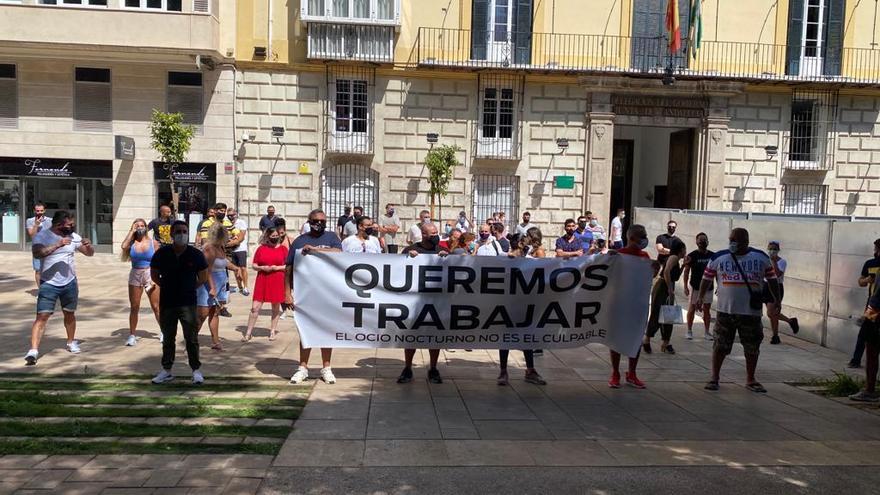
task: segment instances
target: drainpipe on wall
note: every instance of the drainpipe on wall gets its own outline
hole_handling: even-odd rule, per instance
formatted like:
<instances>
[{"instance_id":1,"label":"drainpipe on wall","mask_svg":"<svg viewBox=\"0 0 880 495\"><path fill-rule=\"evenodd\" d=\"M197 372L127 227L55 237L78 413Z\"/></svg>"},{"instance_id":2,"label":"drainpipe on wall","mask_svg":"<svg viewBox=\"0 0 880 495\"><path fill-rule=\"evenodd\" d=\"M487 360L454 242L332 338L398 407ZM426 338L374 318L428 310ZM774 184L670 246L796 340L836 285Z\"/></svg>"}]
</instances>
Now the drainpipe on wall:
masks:
<instances>
[{"instance_id":1,"label":"drainpipe on wall","mask_svg":"<svg viewBox=\"0 0 880 495\"><path fill-rule=\"evenodd\" d=\"M273 0L267 0L268 7L268 11L267 32L267 58L270 63L273 59L272 43L273 29Z\"/></svg>"},{"instance_id":2,"label":"drainpipe on wall","mask_svg":"<svg viewBox=\"0 0 880 495\"><path fill-rule=\"evenodd\" d=\"M241 215L241 207L239 204L239 197L238 156L238 147L237 149L238 139L236 120L237 88L237 71L235 65L231 63L224 63L220 66L231 68L233 73L233 94L232 129L232 150L233 178L234 186L232 203Z\"/></svg>"}]
</instances>

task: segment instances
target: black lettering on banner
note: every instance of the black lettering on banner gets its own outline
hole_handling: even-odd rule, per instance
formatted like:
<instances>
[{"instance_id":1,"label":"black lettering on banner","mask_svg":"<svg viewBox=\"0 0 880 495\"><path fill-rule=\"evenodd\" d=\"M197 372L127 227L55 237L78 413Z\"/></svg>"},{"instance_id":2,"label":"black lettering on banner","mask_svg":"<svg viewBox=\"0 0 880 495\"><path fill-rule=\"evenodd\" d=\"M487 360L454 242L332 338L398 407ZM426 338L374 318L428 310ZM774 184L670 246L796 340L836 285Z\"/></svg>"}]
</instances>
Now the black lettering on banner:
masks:
<instances>
[{"instance_id":1,"label":"black lettering on banner","mask_svg":"<svg viewBox=\"0 0 880 495\"><path fill-rule=\"evenodd\" d=\"M494 325L499 325L505 328L513 327L513 323L509 315L505 306L496 306L492 311L484 324L483 323L482 329L488 329Z\"/></svg>"},{"instance_id":2,"label":"black lettering on banner","mask_svg":"<svg viewBox=\"0 0 880 495\"><path fill-rule=\"evenodd\" d=\"M404 265L404 272L405 280L403 286L396 287L392 285L391 272L391 265L383 265L383 288L390 292L396 292L398 293L409 292L412 287L412 265Z\"/></svg>"},{"instance_id":3,"label":"black lettering on banner","mask_svg":"<svg viewBox=\"0 0 880 495\"><path fill-rule=\"evenodd\" d=\"M479 315L480 311L478 307L466 305L452 305L450 308L451 312L450 323L450 330L473 330L479 327Z\"/></svg>"},{"instance_id":4,"label":"black lettering on banner","mask_svg":"<svg viewBox=\"0 0 880 495\"><path fill-rule=\"evenodd\" d=\"M545 272L543 268L537 268L532 272L531 277L527 282L525 277L521 269L515 267L510 270L510 294L517 294L517 286L521 289L523 294L531 294L537 285L536 295L544 294L545 288L545 282L544 278Z\"/></svg>"},{"instance_id":5,"label":"black lettering on banner","mask_svg":"<svg viewBox=\"0 0 880 495\"><path fill-rule=\"evenodd\" d=\"M526 308L526 314L522 322L517 323L515 326L517 328L526 328L531 327L533 321L535 309L535 305L529 304Z\"/></svg>"},{"instance_id":6,"label":"black lettering on banner","mask_svg":"<svg viewBox=\"0 0 880 495\"><path fill-rule=\"evenodd\" d=\"M433 304L426 304L419 313L414 322L411 328L413 330L417 330L425 326L429 326L434 327L440 330L446 330L442 323L436 309ZM431 319L428 319L429 315Z\"/></svg>"},{"instance_id":7,"label":"black lettering on banner","mask_svg":"<svg viewBox=\"0 0 880 495\"><path fill-rule=\"evenodd\" d=\"M442 287L436 286L428 287L427 283L434 283L434 284L442 282L442 276L429 274L428 272L442 273L444 267L440 266L423 265L419 267L418 292L423 293L438 293L442 292Z\"/></svg>"},{"instance_id":8,"label":"black lettering on banner","mask_svg":"<svg viewBox=\"0 0 880 495\"><path fill-rule=\"evenodd\" d=\"M609 268L608 265L588 265L584 271L584 280L586 281L581 287L586 290L595 291L603 290L608 285L608 277L604 273ZM590 284L589 281L598 282L594 285Z\"/></svg>"},{"instance_id":9,"label":"black lettering on banner","mask_svg":"<svg viewBox=\"0 0 880 495\"><path fill-rule=\"evenodd\" d=\"M505 292L503 287L496 288L488 286L491 284L503 284L505 280L503 276L505 273L505 268L501 267L482 267L481 271L480 292L483 294L492 294L503 295ZM493 274L502 275L501 277L494 277Z\"/></svg>"},{"instance_id":10,"label":"black lettering on banner","mask_svg":"<svg viewBox=\"0 0 880 495\"><path fill-rule=\"evenodd\" d=\"M387 328L387 324L391 322L395 323L399 329L406 329L405 321L409 316L409 310L404 304L380 303L378 310L378 328L383 329ZM396 311L400 313L396 315L389 314L389 311Z\"/></svg>"},{"instance_id":11,"label":"black lettering on banner","mask_svg":"<svg viewBox=\"0 0 880 495\"><path fill-rule=\"evenodd\" d=\"M456 293L455 286L460 285L465 292L470 293L474 292L471 285L476 279L476 272L471 267L459 266L448 266L448 283L447 292L451 294ZM464 274L466 278L459 278L457 274Z\"/></svg>"},{"instance_id":12,"label":"black lettering on banner","mask_svg":"<svg viewBox=\"0 0 880 495\"><path fill-rule=\"evenodd\" d=\"M372 296L365 291L373 289L378 285L378 270L372 265L361 263L357 263L348 267L345 272L345 279L347 286L356 291L358 296L364 298L369 298ZM354 274L359 271L366 271L371 277L369 281L363 285L356 285L354 278Z\"/></svg>"},{"instance_id":13,"label":"black lettering on banner","mask_svg":"<svg viewBox=\"0 0 880 495\"><path fill-rule=\"evenodd\" d=\"M593 325L597 325L597 316L601 308L601 304L598 302L590 302L584 303L579 301L576 305L576 309L574 318L575 320L574 327L578 328L582 327L585 320L590 322Z\"/></svg>"},{"instance_id":14,"label":"black lettering on banner","mask_svg":"<svg viewBox=\"0 0 880 495\"><path fill-rule=\"evenodd\" d=\"M363 309L374 309L376 304L369 303L343 302L342 305L343 308L350 308L354 309L354 320L353 327L358 328L363 327Z\"/></svg>"},{"instance_id":15,"label":"black lettering on banner","mask_svg":"<svg viewBox=\"0 0 880 495\"><path fill-rule=\"evenodd\" d=\"M559 303L554 301L549 304L541 316L535 328L544 328L548 325L559 325L564 328L571 328Z\"/></svg>"},{"instance_id":16,"label":"black lettering on banner","mask_svg":"<svg viewBox=\"0 0 880 495\"><path fill-rule=\"evenodd\" d=\"M564 292L572 289L580 283L581 275L580 271L572 267L564 267L552 271L549 278L549 284L552 291L559 292ZM563 287L559 285L559 278L564 274L570 274L572 277L571 285Z\"/></svg>"}]
</instances>

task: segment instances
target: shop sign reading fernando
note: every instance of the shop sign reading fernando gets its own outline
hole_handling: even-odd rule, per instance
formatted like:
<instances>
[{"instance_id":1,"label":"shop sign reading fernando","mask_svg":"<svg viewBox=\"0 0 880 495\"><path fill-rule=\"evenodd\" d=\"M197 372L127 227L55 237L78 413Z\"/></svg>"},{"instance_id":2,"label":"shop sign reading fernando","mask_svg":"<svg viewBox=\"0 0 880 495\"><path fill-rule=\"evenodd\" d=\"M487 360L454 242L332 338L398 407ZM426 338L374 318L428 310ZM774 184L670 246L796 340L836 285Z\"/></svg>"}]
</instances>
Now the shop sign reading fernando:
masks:
<instances>
[{"instance_id":1,"label":"shop sign reading fernando","mask_svg":"<svg viewBox=\"0 0 880 495\"><path fill-rule=\"evenodd\" d=\"M87 160L65 159L5 157L0 157L0 175L51 178L97 178L108 179L112 178L112 160Z\"/></svg>"}]
</instances>

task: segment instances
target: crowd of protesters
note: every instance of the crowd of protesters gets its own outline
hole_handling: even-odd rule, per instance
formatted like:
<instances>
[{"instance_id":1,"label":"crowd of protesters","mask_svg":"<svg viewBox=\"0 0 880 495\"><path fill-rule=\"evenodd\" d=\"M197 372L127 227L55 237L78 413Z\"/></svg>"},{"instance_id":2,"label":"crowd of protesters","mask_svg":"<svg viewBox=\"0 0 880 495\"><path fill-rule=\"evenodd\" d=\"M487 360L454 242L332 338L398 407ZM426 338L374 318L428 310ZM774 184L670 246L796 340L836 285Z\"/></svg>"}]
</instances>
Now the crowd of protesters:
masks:
<instances>
[{"instance_id":1,"label":"crowd of protesters","mask_svg":"<svg viewBox=\"0 0 880 495\"><path fill-rule=\"evenodd\" d=\"M136 218L121 245L122 258L131 265L128 281L129 331L125 345L136 346L140 306L145 293L161 329L162 371L152 380L156 383L171 381L178 324L182 329L194 384L205 380L200 370L198 332L207 323L214 351L223 351L219 317L231 316L226 307L231 292L253 297L243 342L249 342L264 302L272 306L269 339L274 341L285 310L293 310L293 267L298 257L314 252L457 256L492 256L538 258L547 256L543 234L526 211L510 233L504 212L497 212L481 223L468 218L464 210L453 220L436 222L427 209L419 212L418 221L405 231L394 204L386 204L384 213L375 218L368 217L361 206L346 207L332 230L327 228L328 219L322 210L313 210L296 235L289 235L286 223L270 205L259 222L260 242L248 266L247 223L222 202L212 206L191 237L187 222L172 219L172 210L165 205L151 222ZM674 325L660 316L664 307L675 306L676 285L681 278L686 301L687 340L693 339L694 316L699 312L704 324L703 339L713 342L711 375L705 389L718 390L720 369L738 335L746 360L746 387L755 392L767 392L754 376L764 332L761 319L765 308L771 327L771 344L779 344L779 321L787 323L795 334L799 329L798 320L782 314L786 260L779 256L781 244L770 241L766 252L750 247L748 232L740 227L731 231L726 249L710 251L708 235L700 232L695 238L696 249L688 252L685 241L676 236L677 222L669 221L666 232L655 238L657 252L648 321L639 353L653 353L652 339L661 332L660 353L676 354L671 341ZM75 233L74 216L62 210L46 219L44 205L36 204L34 217L28 220L28 234L32 236L35 277L38 283L37 316L33 324L31 347L25 358L28 365L36 365L40 340L47 321L60 301L71 354L81 352L75 336L78 291L73 253L94 254L92 244ZM605 254L647 257L648 233L641 224L624 228L625 211L620 209L606 232L593 212L565 220L562 234L555 241L550 256L569 258ZM880 342L880 290L875 277L880 268L880 238L874 244L874 258L866 262L858 283L869 288L869 297L851 367L858 367L867 349L867 388L850 398L854 400L877 401L876 380ZM526 382L542 385L547 383L537 370L535 358L541 350L523 350ZM299 347L299 364L291 379L292 384L308 380L311 349ZM322 348L320 378L331 385L336 379L331 368L332 348ZM412 362L417 349L404 349L404 368L396 381L404 384L413 380ZM440 349L430 349L427 379L433 383L443 383L437 366ZM638 355L629 359L625 382L638 389L647 386L637 376ZM621 387L620 355L612 350L610 388ZM499 351L499 385L508 385L508 350ZM257 273L252 295L248 286L248 267ZM714 332L710 331L713 303L716 313Z\"/></svg>"}]
</instances>

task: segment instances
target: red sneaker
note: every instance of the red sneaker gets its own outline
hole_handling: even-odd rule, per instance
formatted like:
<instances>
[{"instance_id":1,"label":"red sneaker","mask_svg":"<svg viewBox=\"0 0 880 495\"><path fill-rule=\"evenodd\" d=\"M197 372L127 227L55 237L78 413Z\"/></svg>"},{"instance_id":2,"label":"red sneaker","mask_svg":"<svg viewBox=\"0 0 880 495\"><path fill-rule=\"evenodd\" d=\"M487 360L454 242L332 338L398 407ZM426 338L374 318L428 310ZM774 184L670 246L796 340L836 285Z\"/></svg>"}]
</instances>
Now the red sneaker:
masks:
<instances>
[{"instance_id":1,"label":"red sneaker","mask_svg":"<svg viewBox=\"0 0 880 495\"><path fill-rule=\"evenodd\" d=\"M631 386L640 389L645 389L646 385L633 373L627 372L626 375L626 382Z\"/></svg>"},{"instance_id":2,"label":"red sneaker","mask_svg":"<svg viewBox=\"0 0 880 495\"><path fill-rule=\"evenodd\" d=\"M619 373L613 373L610 379L609 378L608 386L611 388L617 389L621 387L620 381L620 377Z\"/></svg>"}]
</instances>

